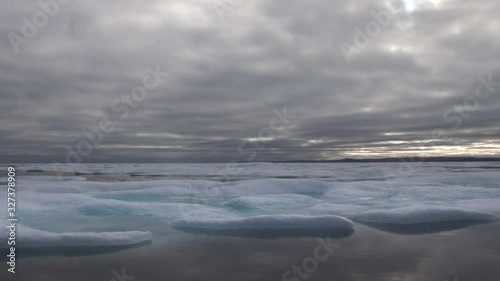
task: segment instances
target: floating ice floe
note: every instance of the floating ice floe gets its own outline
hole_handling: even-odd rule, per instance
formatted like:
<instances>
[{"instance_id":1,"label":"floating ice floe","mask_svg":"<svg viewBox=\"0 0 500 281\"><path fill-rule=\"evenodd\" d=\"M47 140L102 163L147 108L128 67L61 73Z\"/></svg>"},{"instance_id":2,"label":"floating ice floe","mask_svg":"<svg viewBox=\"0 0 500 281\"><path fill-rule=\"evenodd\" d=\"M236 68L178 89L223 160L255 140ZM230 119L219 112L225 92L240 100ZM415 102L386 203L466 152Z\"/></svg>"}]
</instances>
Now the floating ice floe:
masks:
<instances>
[{"instance_id":1,"label":"floating ice floe","mask_svg":"<svg viewBox=\"0 0 500 281\"><path fill-rule=\"evenodd\" d=\"M443 206L422 205L393 209L372 211L361 214L355 217L356 221L381 230L397 233L416 234L431 233L459 229L468 226L490 222L496 219L496 217L488 213Z\"/></svg>"},{"instance_id":2,"label":"floating ice floe","mask_svg":"<svg viewBox=\"0 0 500 281\"><path fill-rule=\"evenodd\" d=\"M346 237L353 233L353 222L346 218L332 215L324 216L283 215L261 215L257 216L229 219L183 219L174 221L170 224L175 228L190 232L221 235L247 236L249 237L266 238L316 236Z\"/></svg>"},{"instance_id":3,"label":"floating ice floe","mask_svg":"<svg viewBox=\"0 0 500 281\"><path fill-rule=\"evenodd\" d=\"M353 229L315 225L324 217L338 216L356 221L386 231L401 233L427 233L460 228L479 223L489 222L500 216L500 163L418 163L410 170L401 169L401 163L351 164L310 163L292 164L248 163L239 165L241 171L237 174L224 176L225 164L87 164L68 166L68 174L88 174L88 177L65 176L61 178L48 176L18 176L19 220L28 223L60 215L81 219L101 217L105 220L115 217L138 219L142 216L157 220L161 223L171 223L177 230L207 233L267 237L279 237L323 234L334 229ZM105 173L117 175L159 175L166 176L161 180L149 180L122 182L99 182L91 180L94 173ZM17 167L21 171L53 171L51 165L31 164ZM0 201L0 218L6 218L7 206L6 201ZM7 189L0 189L0 198L6 198ZM225 178L223 182L210 180L218 177ZM170 234L182 236L183 232L174 231ZM0 178L0 183L6 184L6 178ZM94 231L90 224L86 230Z\"/></svg>"},{"instance_id":4,"label":"floating ice floe","mask_svg":"<svg viewBox=\"0 0 500 281\"><path fill-rule=\"evenodd\" d=\"M68 256L76 256L107 253L132 248L144 246L150 244L152 240L152 236L151 232L145 231L104 232L78 232L56 233L34 229L23 225L16 225L16 229L15 244L9 244L6 242L12 231L5 227L0 232L0 240L5 241L0 244L0 249L14 247L19 251L20 257L39 256L57 255Z\"/></svg>"},{"instance_id":5,"label":"floating ice floe","mask_svg":"<svg viewBox=\"0 0 500 281\"><path fill-rule=\"evenodd\" d=\"M296 194L271 194L273 195L257 196L245 196L236 198L229 201L225 205L230 207L236 210L264 210L280 208L296 208L302 205L306 204L310 204L316 202L317 200L311 197L306 195Z\"/></svg>"},{"instance_id":6,"label":"floating ice floe","mask_svg":"<svg viewBox=\"0 0 500 281\"><path fill-rule=\"evenodd\" d=\"M57 233L39 230L22 225L17 225L16 234L16 247L21 248L46 247L94 247L135 245L150 241L152 240L152 234L147 231L104 232L83 232ZM0 237L6 242L9 235L9 229L4 227L0 232ZM8 247L7 243L2 243L1 247Z\"/></svg>"}]
</instances>

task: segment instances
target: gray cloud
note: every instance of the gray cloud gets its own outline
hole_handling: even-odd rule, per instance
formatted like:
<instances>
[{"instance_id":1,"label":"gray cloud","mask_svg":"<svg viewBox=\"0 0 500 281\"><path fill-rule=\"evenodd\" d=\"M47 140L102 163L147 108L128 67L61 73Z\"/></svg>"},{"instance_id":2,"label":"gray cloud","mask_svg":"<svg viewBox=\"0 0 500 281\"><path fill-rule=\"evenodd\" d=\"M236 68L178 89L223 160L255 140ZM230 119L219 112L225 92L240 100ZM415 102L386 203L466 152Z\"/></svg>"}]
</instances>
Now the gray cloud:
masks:
<instances>
[{"instance_id":1,"label":"gray cloud","mask_svg":"<svg viewBox=\"0 0 500 281\"><path fill-rule=\"evenodd\" d=\"M245 141L248 148L256 144L266 147L258 151L256 161L309 159L322 160L349 157L380 157L417 155L499 155L500 87L464 117L458 112L446 113L472 96L479 82L477 77L493 73L493 81L500 81L499 2L483 0L472 3L450 0L419 0L414 11L402 11L348 63L340 47L341 42L353 44L356 28L363 29L373 18L371 12L388 8L391 1L312 0L244 1L221 21L212 5L219 0L189 1L176 0L143 2L118 0L99 3L74 0L60 7L60 11L27 43L19 45L19 53L15 54L8 37L9 31L21 35L22 17L31 18L40 8L36 2L3 3L0 20L0 86L2 122L0 126L0 154L3 162L65 161L67 146L75 147L83 138L81 130L91 130L104 118L115 120L116 130L104 135L102 143L83 159L87 162L144 161L243 161L249 156L239 152L238 147ZM117 114L111 110L111 103L142 83L145 67L155 65L169 71L171 75L123 120L117 120ZM268 127L275 114L272 110L285 108L299 115L284 131L275 132L272 140L257 137L260 131ZM447 134L447 139L436 139L433 134L434 129L443 129ZM458 116L461 124L455 128Z\"/></svg>"}]
</instances>

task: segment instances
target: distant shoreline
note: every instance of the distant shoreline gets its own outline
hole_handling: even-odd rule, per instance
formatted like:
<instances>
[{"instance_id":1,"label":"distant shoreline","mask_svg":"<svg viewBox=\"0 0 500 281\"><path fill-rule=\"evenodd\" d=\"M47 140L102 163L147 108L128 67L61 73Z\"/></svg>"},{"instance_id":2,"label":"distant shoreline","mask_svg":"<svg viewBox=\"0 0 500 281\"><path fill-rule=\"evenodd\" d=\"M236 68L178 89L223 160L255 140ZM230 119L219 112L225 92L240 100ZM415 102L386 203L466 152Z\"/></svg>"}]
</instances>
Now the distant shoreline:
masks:
<instances>
[{"instance_id":1,"label":"distant shoreline","mask_svg":"<svg viewBox=\"0 0 500 281\"><path fill-rule=\"evenodd\" d=\"M334 160L305 160L283 161L273 161L270 163L376 163L407 162L407 161L414 162L500 162L500 158L496 157L490 157L492 158L484 157L421 157L423 158L415 157L402 157L398 158L377 158L355 159L349 158Z\"/></svg>"},{"instance_id":2,"label":"distant shoreline","mask_svg":"<svg viewBox=\"0 0 500 281\"><path fill-rule=\"evenodd\" d=\"M386 163L409 162L500 162L500 157L421 157L423 158L415 157L410 157L391 158L362 158L356 159L352 158L348 158L333 160L299 160L277 161L242 161L238 162L236 161L232 162L241 164L246 163ZM83 162L80 164L224 164L229 162L163 162L159 161L143 162L134 162L112 161L110 162ZM39 164L52 164L45 162L20 162L13 165ZM0 165L6 165L11 163L0 163Z\"/></svg>"}]
</instances>

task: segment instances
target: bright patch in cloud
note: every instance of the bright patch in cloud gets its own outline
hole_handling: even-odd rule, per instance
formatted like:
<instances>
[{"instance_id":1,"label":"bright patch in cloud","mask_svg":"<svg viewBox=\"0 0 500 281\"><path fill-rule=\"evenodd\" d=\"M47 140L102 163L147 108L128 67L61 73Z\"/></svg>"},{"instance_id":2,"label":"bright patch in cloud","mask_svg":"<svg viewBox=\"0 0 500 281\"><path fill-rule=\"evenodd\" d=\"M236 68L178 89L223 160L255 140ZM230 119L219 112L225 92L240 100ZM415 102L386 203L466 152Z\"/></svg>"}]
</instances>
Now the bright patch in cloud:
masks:
<instances>
[{"instance_id":1,"label":"bright patch in cloud","mask_svg":"<svg viewBox=\"0 0 500 281\"><path fill-rule=\"evenodd\" d=\"M414 0L404 0L405 7L407 11L411 12L415 10L416 6Z\"/></svg>"}]
</instances>

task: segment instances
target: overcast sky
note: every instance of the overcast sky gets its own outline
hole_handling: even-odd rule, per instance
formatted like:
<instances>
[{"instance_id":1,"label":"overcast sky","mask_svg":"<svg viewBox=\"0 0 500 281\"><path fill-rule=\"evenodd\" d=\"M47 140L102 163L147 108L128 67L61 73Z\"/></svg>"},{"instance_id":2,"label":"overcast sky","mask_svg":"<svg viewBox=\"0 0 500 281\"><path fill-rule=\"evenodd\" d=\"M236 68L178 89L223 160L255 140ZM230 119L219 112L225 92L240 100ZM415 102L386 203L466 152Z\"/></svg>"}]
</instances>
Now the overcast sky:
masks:
<instances>
[{"instance_id":1,"label":"overcast sky","mask_svg":"<svg viewBox=\"0 0 500 281\"><path fill-rule=\"evenodd\" d=\"M68 156L68 151L76 151L84 162L158 162L202 162L295 160L299 159L320 160L344 158L457 155L500 156L500 122L500 2L495 0L458 1L452 0L389 1L359 0L192 0L137 1L127 0L93 1L73 0L66 4L59 4L45 22L39 1L4 1L0 13L0 109L2 120L0 127L0 154L2 162L77 161ZM157 88L149 91L145 99L128 107L130 114L124 118L125 104L119 100L141 84L148 66L169 73ZM97 130L101 120L113 121L114 131L102 132L102 140L90 147L85 146L84 130ZM28 39L22 32L29 29L23 18L40 25ZM384 22L376 23L374 13L391 16Z\"/></svg>"}]
</instances>

